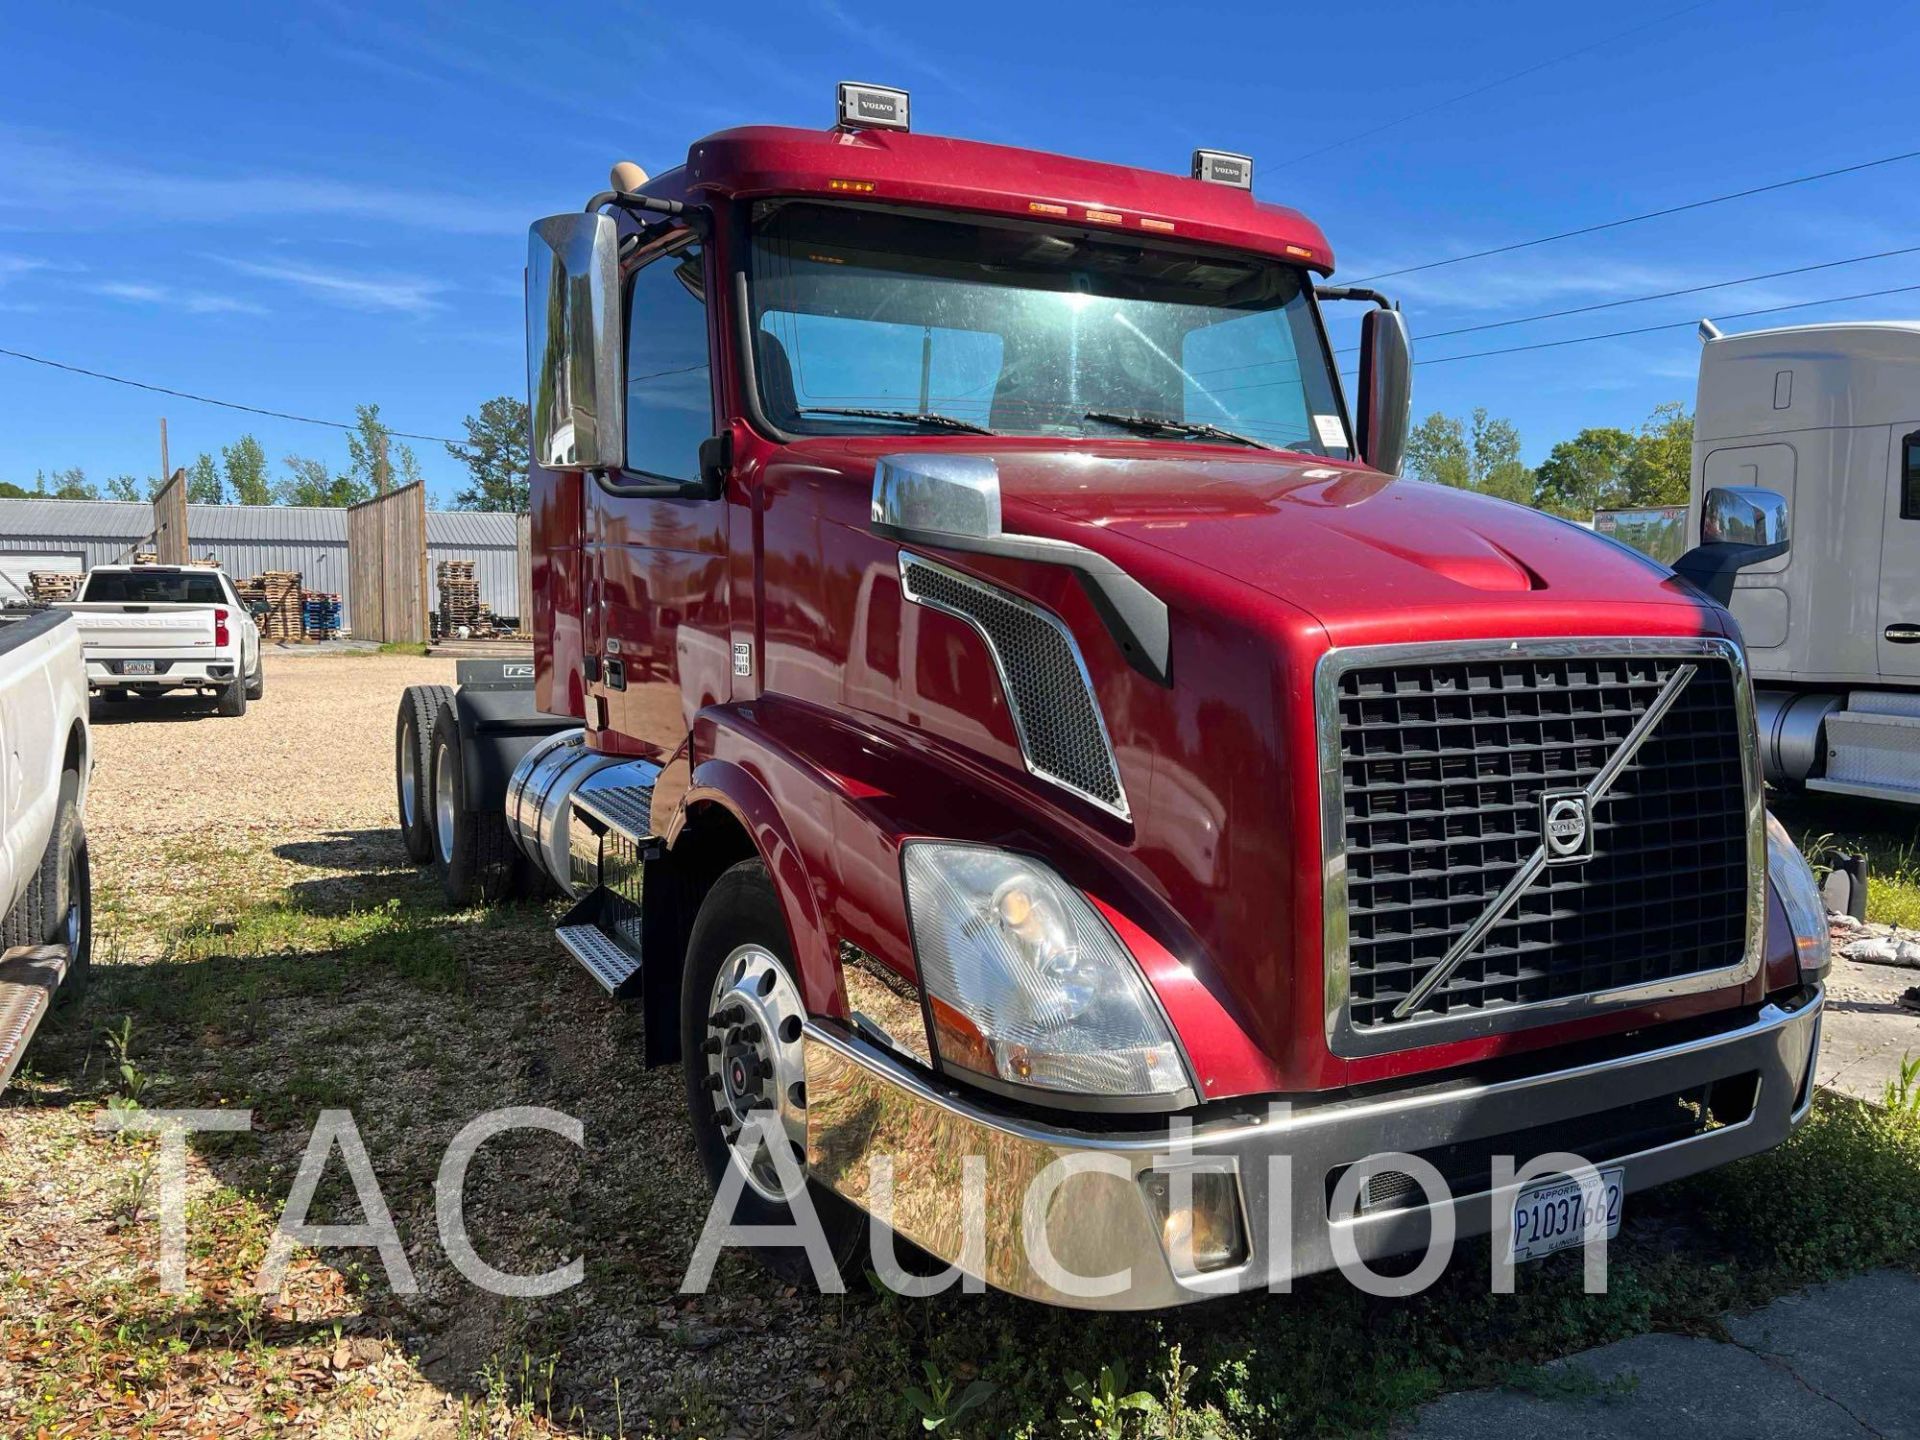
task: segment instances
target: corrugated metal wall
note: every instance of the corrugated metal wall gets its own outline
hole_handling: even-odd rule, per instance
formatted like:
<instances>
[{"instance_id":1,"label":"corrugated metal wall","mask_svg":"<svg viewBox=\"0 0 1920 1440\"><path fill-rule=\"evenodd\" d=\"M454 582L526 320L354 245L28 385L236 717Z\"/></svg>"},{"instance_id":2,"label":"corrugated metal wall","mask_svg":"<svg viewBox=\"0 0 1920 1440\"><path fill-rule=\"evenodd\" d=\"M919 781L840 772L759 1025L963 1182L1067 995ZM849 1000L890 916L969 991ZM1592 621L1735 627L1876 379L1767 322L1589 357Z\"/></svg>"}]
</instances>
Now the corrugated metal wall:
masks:
<instances>
[{"instance_id":1,"label":"corrugated metal wall","mask_svg":"<svg viewBox=\"0 0 1920 1440\"><path fill-rule=\"evenodd\" d=\"M271 569L299 572L305 589L339 594L347 606L346 520L343 508L188 506L189 549L194 557L213 555L230 575L243 578ZM0 499L0 552L82 553L87 566L128 562L152 531L152 509L143 503ZM514 515L488 512L428 512L429 585L434 567L441 559L473 559L482 597L500 617L521 615ZM429 594L430 607L437 608L438 594ZM351 628L350 612L342 620Z\"/></svg>"}]
</instances>

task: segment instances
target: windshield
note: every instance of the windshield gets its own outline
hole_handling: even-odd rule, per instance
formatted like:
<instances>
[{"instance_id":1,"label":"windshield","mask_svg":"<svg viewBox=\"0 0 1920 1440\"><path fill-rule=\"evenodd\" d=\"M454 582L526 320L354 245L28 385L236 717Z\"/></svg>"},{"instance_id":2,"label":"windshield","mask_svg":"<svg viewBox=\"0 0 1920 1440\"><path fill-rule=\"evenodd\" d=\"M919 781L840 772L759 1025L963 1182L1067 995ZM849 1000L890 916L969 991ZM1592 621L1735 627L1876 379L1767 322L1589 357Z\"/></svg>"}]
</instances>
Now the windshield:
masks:
<instances>
[{"instance_id":1,"label":"windshield","mask_svg":"<svg viewBox=\"0 0 1920 1440\"><path fill-rule=\"evenodd\" d=\"M752 251L752 327L760 400L769 420L788 433L876 433L983 429L1003 434L1085 436L1153 435L1227 445L1260 445L1342 457L1349 455L1346 421L1303 271L1269 260L1019 224L930 219L881 211L789 202L758 207Z\"/></svg>"},{"instance_id":2,"label":"windshield","mask_svg":"<svg viewBox=\"0 0 1920 1440\"><path fill-rule=\"evenodd\" d=\"M90 575L82 599L86 602L142 604L207 604L228 603L218 577L207 572L194 573L159 571L155 572L96 572Z\"/></svg>"}]
</instances>

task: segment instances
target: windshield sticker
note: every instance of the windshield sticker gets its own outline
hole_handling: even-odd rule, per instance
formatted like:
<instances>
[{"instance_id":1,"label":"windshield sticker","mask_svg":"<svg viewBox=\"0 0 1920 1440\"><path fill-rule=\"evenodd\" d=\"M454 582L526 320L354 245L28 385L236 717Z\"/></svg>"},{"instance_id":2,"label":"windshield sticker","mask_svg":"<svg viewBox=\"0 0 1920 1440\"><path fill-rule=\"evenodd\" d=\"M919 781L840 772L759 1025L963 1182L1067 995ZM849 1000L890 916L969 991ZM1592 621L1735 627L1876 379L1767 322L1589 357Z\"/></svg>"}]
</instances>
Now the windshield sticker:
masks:
<instances>
[{"instance_id":1,"label":"windshield sticker","mask_svg":"<svg viewBox=\"0 0 1920 1440\"><path fill-rule=\"evenodd\" d=\"M1319 441L1323 447L1345 449L1348 443L1344 424L1338 416L1317 414L1312 417Z\"/></svg>"}]
</instances>

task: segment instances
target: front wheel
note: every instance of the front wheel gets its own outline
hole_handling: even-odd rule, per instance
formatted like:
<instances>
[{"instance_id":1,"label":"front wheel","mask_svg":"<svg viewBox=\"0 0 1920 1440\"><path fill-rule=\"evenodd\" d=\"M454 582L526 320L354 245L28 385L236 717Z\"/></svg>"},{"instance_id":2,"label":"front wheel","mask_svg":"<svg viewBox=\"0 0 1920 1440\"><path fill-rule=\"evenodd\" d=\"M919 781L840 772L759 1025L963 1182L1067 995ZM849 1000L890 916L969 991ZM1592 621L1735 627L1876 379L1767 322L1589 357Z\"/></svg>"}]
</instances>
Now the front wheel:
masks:
<instances>
[{"instance_id":1,"label":"front wheel","mask_svg":"<svg viewBox=\"0 0 1920 1440\"><path fill-rule=\"evenodd\" d=\"M250 701L256 701L263 698L265 686L264 657L258 657L255 672L246 685L246 698Z\"/></svg>"},{"instance_id":2,"label":"front wheel","mask_svg":"<svg viewBox=\"0 0 1920 1440\"><path fill-rule=\"evenodd\" d=\"M690 936L681 997L681 1045L688 1103L698 1153L715 1194L731 1166L743 1179L732 1220L735 1225L791 1225L794 1219L776 1166L765 1145L754 1143L748 1119L763 1112L773 1115L772 1142L786 1145L791 1169L806 1170L806 1098L802 1032L806 1014L796 982L784 919L764 865L757 859L735 864L718 880L701 905ZM853 1273L867 1227L864 1215L840 1197L809 1181L809 1195L824 1230L834 1262L844 1274ZM756 1261L789 1283L809 1283L813 1277L805 1251L796 1246L755 1248Z\"/></svg>"}]
</instances>

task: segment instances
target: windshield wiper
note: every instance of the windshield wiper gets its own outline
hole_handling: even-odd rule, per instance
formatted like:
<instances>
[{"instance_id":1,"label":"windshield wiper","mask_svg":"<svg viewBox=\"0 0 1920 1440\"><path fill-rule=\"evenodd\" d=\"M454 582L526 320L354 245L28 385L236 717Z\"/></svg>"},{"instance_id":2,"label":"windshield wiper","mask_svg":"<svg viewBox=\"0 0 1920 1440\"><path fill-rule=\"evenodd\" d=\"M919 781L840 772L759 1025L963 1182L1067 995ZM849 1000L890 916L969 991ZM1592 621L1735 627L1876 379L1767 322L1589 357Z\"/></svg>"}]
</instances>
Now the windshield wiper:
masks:
<instances>
[{"instance_id":1,"label":"windshield wiper","mask_svg":"<svg viewBox=\"0 0 1920 1440\"><path fill-rule=\"evenodd\" d=\"M1083 418L1112 424L1146 434L1164 434L1201 437L1225 440L1256 448L1269 449L1280 448L1265 441L1205 422L1196 422L1141 414L1098 410L1084 412Z\"/></svg>"},{"instance_id":2,"label":"windshield wiper","mask_svg":"<svg viewBox=\"0 0 1920 1440\"><path fill-rule=\"evenodd\" d=\"M932 427L988 435L997 433L987 426L960 418L932 412L912 412L871 408L846 408L810 406L799 406L800 413L897 420Z\"/></svg>"}]
</instances>

